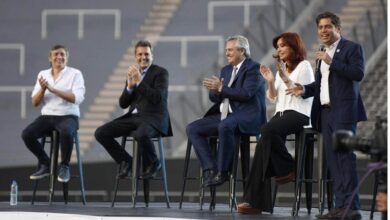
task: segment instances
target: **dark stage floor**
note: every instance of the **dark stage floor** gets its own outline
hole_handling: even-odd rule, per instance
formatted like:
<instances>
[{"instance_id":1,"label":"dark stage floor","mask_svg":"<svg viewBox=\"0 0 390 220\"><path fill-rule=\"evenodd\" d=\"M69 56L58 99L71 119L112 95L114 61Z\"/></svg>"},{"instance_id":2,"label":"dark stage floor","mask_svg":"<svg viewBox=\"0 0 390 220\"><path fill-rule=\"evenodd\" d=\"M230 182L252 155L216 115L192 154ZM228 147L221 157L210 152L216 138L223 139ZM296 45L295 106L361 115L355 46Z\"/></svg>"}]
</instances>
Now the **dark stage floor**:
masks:
<instances>
[{"instance_id":1,"label":"dark stage floor","mask_svg":"<svg viewBox=\"0 0 390 220\"><path fill-rule=\"evenodd\" d=\"M231 213L227 205L223 204L219 204L214 211L208 211L208 204L205 203L204 210L200 210L198 204L194 203L185 203L182 209L178 209L178 203L171 203L171 208L167 209L165 203L151 203L147 209L143 203L139 203L136 208L132 208L130 203L116 203L115 207L111 208L109 203L87 203L86 207L79 203L70 203L66 205L62 203L56 202L51 205L47 203L36 203L35 205L25 202L20 203L16 206L11 207L8 202L0 202L0 219L28 219L38 219L37 213L41 213L47 219L97 219L101 220L108 219L123 219L123 217L131 217L131 219L143 219L147 217L154 219L208 219L227 220L232 219L236 220L255 219L296 219L303 220L316 219L315 216L319 211L315 208L309 216L305 208L301 210L298 217L291 217L291 207L276 207L273 214L265 213L261 215L242 215L235 212ZM362 211L363 219L369 219L369 211ZM55 215L60 213L73 215L61 218ZM374 220L380 220L380 213L375 213Z\"/></svg>"}]
</instances>

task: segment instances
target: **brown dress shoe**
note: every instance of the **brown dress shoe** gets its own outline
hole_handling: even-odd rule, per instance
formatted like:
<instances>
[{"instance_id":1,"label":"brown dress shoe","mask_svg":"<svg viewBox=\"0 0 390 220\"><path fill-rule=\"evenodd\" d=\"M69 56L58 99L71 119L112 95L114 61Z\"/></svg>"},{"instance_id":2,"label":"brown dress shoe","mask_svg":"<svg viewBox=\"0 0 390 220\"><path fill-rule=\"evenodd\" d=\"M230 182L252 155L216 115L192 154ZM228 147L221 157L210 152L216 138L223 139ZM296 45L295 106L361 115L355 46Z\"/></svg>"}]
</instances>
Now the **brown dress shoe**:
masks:
<instances>
[{"instance_id":1,"label":"brown dress shoe","mask_svg":"<svg viewBox=\"0 0 390 220\"><path fill-rule=\"evenodd\" d=\"M288 183L294 181L295 177L295 172L293 171L291 171L288 175L284 176L275 176L275 182L280 185Z\"/></svg>"},{"instance_id":2,"label":"brown dress shoe","mask_svg":"<svg viewBox=\"0 0 390 220\"><path fill-rule=\"evenodd\" d=\"M237 206L237 212L241 214L261 214L262 212L262 210L251 206L249 203L242 203Z\"/></svg>"}]
</instances>

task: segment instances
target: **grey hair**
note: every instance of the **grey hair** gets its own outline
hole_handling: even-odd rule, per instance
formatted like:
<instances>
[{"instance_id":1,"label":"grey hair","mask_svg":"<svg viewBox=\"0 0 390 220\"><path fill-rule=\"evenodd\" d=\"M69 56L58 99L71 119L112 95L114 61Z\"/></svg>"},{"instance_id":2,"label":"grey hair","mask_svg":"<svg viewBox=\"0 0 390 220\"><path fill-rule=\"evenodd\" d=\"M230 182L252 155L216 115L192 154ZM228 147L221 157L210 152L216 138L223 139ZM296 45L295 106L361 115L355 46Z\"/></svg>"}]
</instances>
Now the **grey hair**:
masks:
<instances>
[{"instance_id":1,"label":"grey hair","mask_svg":"<svg viewBox=\"0 0 390 220\"><path fill-rule=\"evenodd\" d=\"M233 36L229 36L226 41L226 42L234 40L236 40L236 46L237 48L241 48L245 50L244 54L248 59L250 56L250 50L249 43L247 38L241 35L235 35Z\"/></svg>"}]
</instances>

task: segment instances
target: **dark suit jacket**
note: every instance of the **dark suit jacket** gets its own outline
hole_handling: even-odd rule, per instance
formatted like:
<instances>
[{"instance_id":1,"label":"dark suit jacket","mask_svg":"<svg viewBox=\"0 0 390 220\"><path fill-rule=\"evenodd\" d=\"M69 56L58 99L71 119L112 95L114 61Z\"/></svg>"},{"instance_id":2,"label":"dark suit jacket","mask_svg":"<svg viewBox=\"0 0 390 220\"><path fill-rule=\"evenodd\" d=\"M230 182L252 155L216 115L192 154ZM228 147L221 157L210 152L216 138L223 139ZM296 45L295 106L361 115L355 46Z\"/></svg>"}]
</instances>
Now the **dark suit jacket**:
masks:
<instances>
[{"instance_id":1,"label":"dark suit jacket","mask_svg":"<svg viewBox=\"0 0 390 220\"><path fill-rule=\"evenodd\" d=\"M362 48L360 45L348 40L341 38L336 50L330 66L329 85L330 104L331 106L330 111L333 119L339 123L356 123L367 119L364 107L359 90L359 82L364 78L364 53ZM321 73L319 69L315 74L315 82L305 86L305 91L304 98L314 96L311 117L312 126L318 130L321 128L320 123L321 118L320 114L321 110L320 94Z\"/></svg>"},{"instance_id":2,"label":"dark suit jacket","mask_svg":"<svg viewBox=\"0 0 390 220\"><path fill-rule=\"evenodd\" d=\"M141 83L137 87L136 86L131 94L127 91L127 80L126 85L119 99L119 106L124 109L129 107L129 112L118 119L127 118L131 116L131 112L137 107L138 114L145 122L150 124L160 132L162 136L172 136L172 132L170 119L167 104L168 106L168 95L169 75L167 70L159 66L152 64L146 73L146 74Z\"/></svg>"},{"instance_id":3,"label":"dark suit jacket","mask_svg":"<svg viewBox=\"0 0 390 220\"><path fill-rule=\"evenodd\" d=\"M224 78L224 85L221 93L210 92L209 95L210 100L215 103L208 111L205 116L215 114L220 112L220 105L224 98L229 98L230 104L233 112L227 116L237 118L240 132L246 134L258 134L262 125L266 122L265 90L265 82L259 71L259 64L251 59L250 58L246 58L239 70L230 88L228 85L233 69L233 65L228 65L222 68L220 75L220 78Z\"/></svg>"}]
</instances>

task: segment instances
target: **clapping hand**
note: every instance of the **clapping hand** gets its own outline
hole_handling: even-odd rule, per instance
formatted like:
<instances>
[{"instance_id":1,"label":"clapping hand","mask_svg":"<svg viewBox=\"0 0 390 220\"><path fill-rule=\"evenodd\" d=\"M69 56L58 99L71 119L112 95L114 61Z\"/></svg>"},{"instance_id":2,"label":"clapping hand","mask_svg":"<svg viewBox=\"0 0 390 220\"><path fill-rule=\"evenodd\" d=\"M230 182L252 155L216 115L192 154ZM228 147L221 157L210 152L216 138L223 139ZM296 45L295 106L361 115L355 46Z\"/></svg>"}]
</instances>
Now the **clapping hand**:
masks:
<instances>
[{"instance_id":1,"label":"clapping hand","mask_svg":"<svg viewBox=\"0 0 390 220\"><path fill-rule=\"evenodd\" d=\"M46 90L47 88L50 92L54 93L54 89L48 82L45 78L41 77L39 79L39 83L42 89L42 90Z\"/></svg>"},{"instance_id":2,"label":"clapping hand","mask_svg":"<svg viewBox=\"0 0 390 220\"><path fill-rule=\"evenodd\" d=\"M261 65L259 70L260 70L261 75L263 76L266 81L267 79L267 82L274 82L274 78L275 79L273 74L269 67L268 67L265 65Z\"/></svg>"},{"instance_id":3,"label":"clapping hand","mask_svg":"<svg viewBox=\"0 0 390 220\"><path fill-rule=\"evenodd\" d=\"M134 65L131 65L128 70L127 74L127 78L128 88L130 89L134 88L135 85L140 82L141 78L141 74L138 67Z\"/></svg>"},{"instance_id":4,"label":"clapping hand","mask_svg":"<svg viewBox=\"0 0 390 220\"><path fill-rule=\"evenodd\" d=\"M216 92L220 92L223 85L223 79L221 79L215 76L210 77L212 78L205 78L202 83L204 87L206 87L208 90Z\"/></svg>"},{"instance_id":5,"label":"clapping hand","mask_svg":"<svg viewBox=\"0 0 390 220\"><path fill-rule=\"evenodd\" d=\"M290 88L292 85L291 81L287 75L286 74L286 68L284 64L279 62L277 65L278 71L278 73L283 82L285 83L288 88Z\"/></svg>"}]
</instances>

